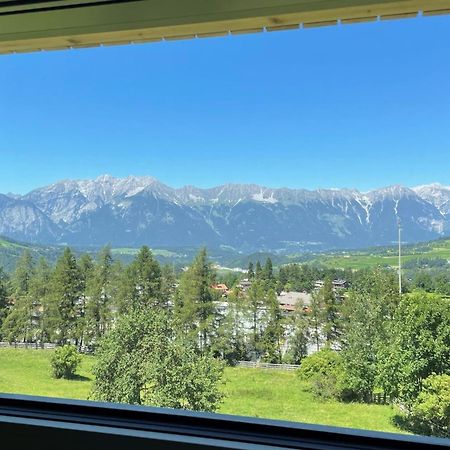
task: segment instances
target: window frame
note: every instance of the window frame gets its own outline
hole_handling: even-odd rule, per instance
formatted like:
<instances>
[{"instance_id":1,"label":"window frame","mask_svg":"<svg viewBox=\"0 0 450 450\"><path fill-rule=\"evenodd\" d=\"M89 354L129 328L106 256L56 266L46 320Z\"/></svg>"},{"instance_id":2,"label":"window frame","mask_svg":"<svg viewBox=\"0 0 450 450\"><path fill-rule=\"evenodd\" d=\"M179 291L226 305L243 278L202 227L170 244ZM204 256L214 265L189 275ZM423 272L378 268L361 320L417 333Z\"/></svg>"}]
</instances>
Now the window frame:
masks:
<instances>
[{"instance_id":1,"label":"window frame","mask_svg":"<svg viewBox=\"0 0 450 450\"><path fill-rule=\"evenodd\" d=\"M0 394L0 430L2 443L6 442L16 449L27 448L57 449L74 450L100 448L111 450L129 448L135 450L152 448L177 450L204 449L280 449L284 448L321 450L342 449L364 449L379 450L404 449L413 450L450 448L450 440L430 437L406 435L264 419L140 406L10 394Z\"/></svg>"}]
</instances>

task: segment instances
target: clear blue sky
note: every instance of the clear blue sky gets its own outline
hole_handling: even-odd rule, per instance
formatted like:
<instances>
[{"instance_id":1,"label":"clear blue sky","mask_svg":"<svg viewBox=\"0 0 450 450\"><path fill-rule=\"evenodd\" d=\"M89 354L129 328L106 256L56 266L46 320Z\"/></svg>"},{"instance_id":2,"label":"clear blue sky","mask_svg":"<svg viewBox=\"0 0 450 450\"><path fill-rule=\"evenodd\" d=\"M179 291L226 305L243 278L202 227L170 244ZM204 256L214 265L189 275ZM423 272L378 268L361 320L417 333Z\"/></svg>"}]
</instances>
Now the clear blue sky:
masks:
<instances>
[{"instance_id":1,"label":"clear blue sky","mask_svg":"<svg viewBox=\"0 0 450 450\"><path fill-rule=\"evenodd\" d=\"M246 182L278 187L354 187L362 190L398 183L409 186L436 181L450 185L450 16L304 30L114 47L0 56L0 192L24 192L63 178L91 178L107 172L115 176L151 175L172 186L191 184L206 187L228 182Z\"/></svg>"}]
</instances>

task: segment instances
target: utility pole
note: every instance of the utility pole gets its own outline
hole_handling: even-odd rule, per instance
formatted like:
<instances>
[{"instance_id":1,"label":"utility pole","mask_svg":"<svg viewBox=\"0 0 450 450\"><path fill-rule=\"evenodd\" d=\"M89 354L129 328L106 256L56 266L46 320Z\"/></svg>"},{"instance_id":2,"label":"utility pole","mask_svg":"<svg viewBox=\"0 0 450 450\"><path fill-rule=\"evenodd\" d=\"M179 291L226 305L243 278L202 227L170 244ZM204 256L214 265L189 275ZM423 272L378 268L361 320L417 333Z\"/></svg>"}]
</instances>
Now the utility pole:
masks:
<instances>
[{"instance_id":1,"label":"utility pole","mask_svg":"<svg viewBox=\"0 0 450 450\"><path fill-rule=\"evenodd\" d=\"M398 223L398 276L399 290L399 294L402 295L402 273L401 252L401 225L399 220Z\"/></svg>"}]
</instances>

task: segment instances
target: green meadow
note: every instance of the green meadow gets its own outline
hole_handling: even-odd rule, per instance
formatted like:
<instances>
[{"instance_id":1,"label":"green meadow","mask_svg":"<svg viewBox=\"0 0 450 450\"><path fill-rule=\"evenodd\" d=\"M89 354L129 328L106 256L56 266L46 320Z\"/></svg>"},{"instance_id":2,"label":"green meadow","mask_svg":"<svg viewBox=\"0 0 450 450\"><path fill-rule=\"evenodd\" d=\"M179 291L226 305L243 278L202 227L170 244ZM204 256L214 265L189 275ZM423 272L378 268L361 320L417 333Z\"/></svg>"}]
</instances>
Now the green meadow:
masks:
<instances>
[{"instance_id":1,"label":"green meadow","mask_svg":"<svg viewBox=\"0 0 450 450\"><path fill-rule=\"evenodd\" d=\"M225 397L219 412L229 414L286 420L319 424L394 432L400 432L392 423L391 419L396 413L396 409L386 405L371 405L354 403L322 402L313 397L307 390L307 385L299 380L294 372L246 368L226 368L222 387ZM0 392L80 399L88 399L93 379L92 369L95 359L89 356L84 356L76 380L57 380L51 377L50 364L51 350L0 349Z\"/></svg>"},{"instance_id":2,"label":"green meadow","mask_svg":"<svg viewBox=\"0 0 450 450\"><path fill-rule=\"evenodd\" d=\"M316 257L312 261L319 263L331 268L354 269L361 269L379 266L385 266L398 267L398 256L396 247L391 247L371 253L370 249L365 251L345 252L326 254ZM450 259L450 239L442 239L423 244L418 244L414 246L404 246L402 258L403 263L420 258L437 259L435 258Z\"/></svg>"}]
</instances>

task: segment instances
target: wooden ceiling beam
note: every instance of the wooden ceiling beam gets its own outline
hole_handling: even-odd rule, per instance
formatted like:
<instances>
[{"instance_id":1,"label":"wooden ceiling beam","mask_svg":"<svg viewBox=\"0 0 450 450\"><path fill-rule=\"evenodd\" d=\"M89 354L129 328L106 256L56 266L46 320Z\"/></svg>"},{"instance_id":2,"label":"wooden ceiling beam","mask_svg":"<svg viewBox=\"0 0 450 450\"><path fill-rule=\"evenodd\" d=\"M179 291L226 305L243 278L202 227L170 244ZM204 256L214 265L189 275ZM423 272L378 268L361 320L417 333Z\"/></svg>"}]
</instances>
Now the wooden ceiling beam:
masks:
<instances>
[{"instance_id":1,"label":"wooden ceiling beam","mask_svg":"<svg viewBox=\"0 0 450 450\"><path fill-rule=\"evenodd\" d=\"M251 33L265 30L270 31L330 25L354 23L384 19L394 19L450 13L450 0L131 0L49 0L45 1L29 0L0 0L0 53L9 53L132 43L201 37L220 36L231 34Z\"/></svg>"}]
</instances>

